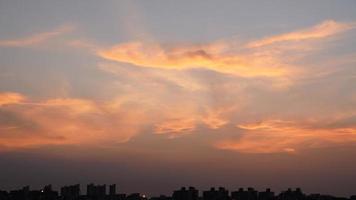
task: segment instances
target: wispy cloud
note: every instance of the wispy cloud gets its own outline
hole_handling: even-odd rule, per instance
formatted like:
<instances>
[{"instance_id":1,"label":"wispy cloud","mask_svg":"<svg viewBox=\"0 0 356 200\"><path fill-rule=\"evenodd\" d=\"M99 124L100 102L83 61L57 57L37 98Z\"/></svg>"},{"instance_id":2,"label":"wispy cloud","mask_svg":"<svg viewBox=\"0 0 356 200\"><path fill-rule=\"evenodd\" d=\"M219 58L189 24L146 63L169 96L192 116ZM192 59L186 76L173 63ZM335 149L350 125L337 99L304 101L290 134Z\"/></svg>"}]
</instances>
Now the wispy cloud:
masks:
<instances>
[{"instance_id":1,"label":"wispy cloud","mask_svg":"<svg viewBox=\"0 0 356 200\"><path fill-rule=\"evenodd\" d=\"M315 44L308 41L334 36L351 28L348 24L331 21L326 21L314 27L250 42L233 42L226 40L204 44L179 44L163 45L155 43L131 42L115 45L106 49L86 40L71 40L67 45L89 50L102 58L113 62L99 62L98 69L106 75L100 86L105 89L107 96L100 101L94 99L101 99L99 91L93 98L61 97L42 99L30 98L18 93L0 93L0 117L7 120L0 120L0 149L38 147L51 144L90 144L103 145L127 142L140 134L148 132L170 138L183 137L188 134L196 133L202 129L221 132L219 139L228 135L234 138L218 141L213 141L217 148L249 153L297 152L302 149L341 144L355 141L354 126L325 127L324 121L317 122L287 121L282 113L277 120L264 120L258 123L253 122L253 119L271 116L278 112L284 112L282 106L289 103L291 99L301 108L299 113L306 113L309 107L313 106L314 110L321 112L311 101L305 102L305 87L311 90L308 95L321 86L313 88L303 84L290 84L290 79L298 82L299 72L310 68L297 57L311 52L305 51L314 48ZM36 36L0 43L4 45L22 46L40 44L66 31L59 29L52 32L40 34ZM224 132L232 124L239 124L235 128L236 134ZM252 123L241 123L243 117L252 119ZM343 108L340 102L333 111ZM318 113L310 113L311 117L319 117ZM339 91L339 87L329 88L326 93L334 89ZM201 68L204 70L190 70L193 68ZM289 87L275 87L280 85Z\"/></svg>"},{"instance_id":2,"label":"wispy cloud","mask_svg":"<svg viewBox=\"0 0 356 200\"><path fill-rule=\"evenodd\" d=\"M131 95L126 93L115 98L99 102L88 99L76 98L53 98L42 100L37 100L30 98L18 93L0 93L0 128L2 132L0 135L0 150L39 147L49 145L75 145L80 144L84 145L88 144L103 145L127 142L137 135L142 133L143 128L152 127L152 133L157 134L163 134L169 138L174 138L188 134L193 133L196 129L198 125L204 125L208 128L217 129L228 123L228 119L222 116L226 112L223 110L212 110L212 108L198 109L197 102L186 100L182 96L181 100L174 102L169 102L161 99L163 94L170 89L168 87L164 92L159 90L160 95L152 97L146 93L130 91ZM169 105L160 105L164 101Z\"/></svg>"},{"instance_id":3,"label":"wispy cloud","mask_svg":"<svg viewBox=\"0 0 356 200\"><path fill-rule=\"evenodd\" d=\"M143 42L137 41L119 44L109 48L97 48L97 55L105 59L119 62L128 63L142 67L146 67L166 69L172 69L181 70L195 68L203 68L227 74L231 74L246 77L268 77L275 78L287 77L297 74L297 68L289 62L293 57L291 52L287 58L281 51L291 51L303 52L309 48L311 48L311 44L297 44L285 46L282 50L274 46L269 48L268 46L273 44L278 44L282 42L309 41L333 36L346 31L354 27L353 23L343 23L329 20L310 28L295 31L290 33L277 35L250 42L245 45L236 43L235 41L227 40L222 40L206 44L193 44L189 45L177 44L164 45L153 42ZM256 49L253 47L261 47L266 45L267 47L263 49Z\"/></svg>"},{"instance_id":4,"label":"wispy cloud","mask_svg":"<svg viewBox=\"0 0 356 200\"><path fill-rule=\"evenodd\" d=\"M294 153L305 149L325 147L356 142L356 128L355 124L350 126L328 127L327 125L332 123L332 122L325 121L301 122L278 120L268 120L257 123L243 124L239 124L238 128L244 130L244 134L238 139L228 139L217 142L215 146L220 149L230 150L245 153L279 153L283 152Z\"/></svg>"},{"instance_id":5,"label":"wispy cloud","mask_svg":"<svg viewBox=\"0 0 356 200\"><path fill-rule=\"evenodd\" d=\"M51 31L39 33L37 33L33 35L21 38L2 40L0 40L0 47L23 47L37 45L47 41L57 36L70 32L74 29L74 26L70 25L65 25L57 28Z\"/></svg>"},{"instance_id":6,"label":"wispy cloud","mask_svg":"<svg viewBox=\"0 0 356 200\"><path fill-rule=\"evenodd\" d=\"M4 92L6 93L0 93L0 107L4 105L11 104L16 104L21 102L25 100L25 97L22 95L18 93L8 92Z\"/></svg>"},{"instance_id":7,"label":"wispy cloud","mask_svg":"<svg viewBox=\"0 0 356 200\"><path fill-rule=\"evenodd\" d=\"M249 77L263 76L270 77L278 77L283 76L289 73L289 70L280 65L280 62L275 58L248 54L228 53L232 50L228 43L214 43L206 45L195 45L168 47L153 43L132 42L128 43L120 44L108 49L99 50L98 55L105 59L132 64L143 67L153 67L165 69L179 69L177 70L196 68L204 68L223 73Z\"/></svg>"},{"instance_id":8,"label":"wispy cloud","mask_svg":"<svg viewBox=\"0 0 356 200\"><path fill-rule=\"evenodd\" d=\"M316 39L320 39L332 36L346 31L350 29L355 27L355 24L349 23L344 23L338 22L331 20L327 20L313 27L300 30L293 32L277 35L264 38L263 39L251 42L247 46L252 48L256 47L260 47L268 45L270 45L281 42L296 41L311 40Z\"/></svg>"},{"instance_id":9,"label":"wispy cloud","mask_svg":"<svg viewBox=\"0 0 356 200\"><path fill-rule=\"evenodd\" d=\"M155 134L167 134L170 138L174 138L182 135L194 133L199 125L204 125L208 128L213 129L218 129L228 124L230 119L220 116L228 111L224 110L212 110L207 108L204 112L197 112L189 114L181 115L175 113L171 113L168 115L174 118L162 120L155 124L154 131Z\"/></svg>"},{"instance_id":10,"label":"wispy cloud","mask_svg":"<svg viewBox=\"0 0 356 200\"><path fill-rule=\"evenodd\" d=\"M126 108L122 103L115 109L111 106L113 102L105 102L99 103L88 99L68 98L56 98L38 101L28 98L24 102L25 96L14 93L1 93L1 98L2 106L0 110L0 118L5 120L0 120L0 129L3 130L0 136L0 150L18 148L40 147L45 145L54 144L94 144L101 145L107 143L118 143L127 141L139 132L139 127L145 123L142 115L138 110Z\"/></svg>"},{"instance_id":11,"label":"wispy cloud","mask_svg":"<svg viewBox=\"0 0 356 200\"><path fill-rule=\"evenodd\" d=\"M154 130L156 134L171 134L172 137L176 137L174 136L179 135L190 133L195 130L197 122L196 123L196 119L192 118L185 118L181 119L173 119L159 123L155 125L155 130Z\"/></svg>"}]
</instances>

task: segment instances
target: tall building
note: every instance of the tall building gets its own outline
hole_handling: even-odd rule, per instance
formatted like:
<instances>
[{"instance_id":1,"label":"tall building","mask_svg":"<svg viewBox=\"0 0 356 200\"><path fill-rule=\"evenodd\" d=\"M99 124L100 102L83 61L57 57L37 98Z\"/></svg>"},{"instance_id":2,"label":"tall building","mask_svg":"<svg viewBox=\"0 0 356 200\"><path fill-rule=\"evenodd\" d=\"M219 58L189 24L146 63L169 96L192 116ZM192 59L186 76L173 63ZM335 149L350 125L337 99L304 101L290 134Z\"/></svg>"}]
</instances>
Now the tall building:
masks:
<instances>
[{"instance_id":1,"label":"tall building","mask_svg":"<svg viewBox=\"0 0 356 200\"><path fill-rule=\"evenodd\" d=\"M100 199L105 197L106 195L106 185L104 184L105 185L100 185L88 184L87 187L87 196L92 199Z\"/></svg>"},{"instance_id":2,"label":"tall building","mask_svg":"<svg viewBox=\"0 0 356 200\"><path fill-rule=\"evenodd\" d=\"M112 196L116 195L116 184L111 184L113 185L109 185L109 195Z\"/></svg>"},{"instance_id":3,"label":"tall building","mask_svg":"<svg viewBox=\"0 0 356 200\"><path fill-rule=\"evenodd\" d=\"M242 188L238 188L240 189L237 191L232 192L231 194L231 198L234 200L257 200L258 198L258 192L251 187L250 186L247 190L247 191Z\"/></svg>"},{"instance_id":4,"label":"tall building","mask_svg":"<svg viewBox=\"0 0 356 200\"><path fill-rule=\"evenodd\" d=\"M217 190L213 187L208 191L204 191L203 194L203 199L206 200L229 200L229 191L222 187L218 187L220 188Z\"/></svg>"},{"instance_id":5,"label":"tall building","mask_svg":"<svg viewBox=\"0 0 356 200\"><path fill-rule=\"evenodd\" d=\"M179 190L177 190L173 192L172 200L198 200L198 190L197 190L193 187L189 187L188 191L185 187L183 187Z\"/></svg>"},{"instance_id":6,"label":"tall building","mask_svg":"<svg viewBox=\"0 0 356 200\"><path fill-rule=\"evenodd\" d=\"M275 197L274 192L270 192L272 191L268 188L267 187L266 191L262 192L259 192L258 197L259 200L273 200Z\"/></svg>"},{"instance_id":7,"label":"tall building","mask_svg":"<svg viewBox=\"0 0 356 200\"><path fill-rule=\"evenodd\" d=\"M40 192L41 199L48 200L57 200L58 198L58 192L52 190L52 186L50 185L46 185Z\"/></svg>"},{"instance_id":8,"label":"tall building","mask_svg":"<svg viewBox=\"0 0 356 200\"><path fill-rule=\"evenodd\" d=\"M284 200L302 200L306 199L306 195L304 195L300 188L295 188L297 189L293 191L291 188L287 188L289 189L286 191L281 192L278 196L279 199ZM314 198L314 196L311 196L311 198Z\"/></svg>"},{"instance_id":9,"label":"tall building","mask_svg":"<svg viewBox=\"0 0 356 200\"><path fill-rule=\"evenodd\" d=\"M28 200L30 196L30 190L29 186L26 186L19 190L15 190L11 191L10 192L9 196L10 194L11 199L16 200Z\"/></svg>"},{"instance_id":10,"label":"tall building","mask_svg":"<svg viewBox=\"0 0 356 200\"><path fill-rule=\"evenodd\" d=\"M62 187L61 190L61 195L63 199L64 200L75 200L79 198L80 194L80 185L78 184L75 185L67 186Z\"/></svg>"}]
</instances>

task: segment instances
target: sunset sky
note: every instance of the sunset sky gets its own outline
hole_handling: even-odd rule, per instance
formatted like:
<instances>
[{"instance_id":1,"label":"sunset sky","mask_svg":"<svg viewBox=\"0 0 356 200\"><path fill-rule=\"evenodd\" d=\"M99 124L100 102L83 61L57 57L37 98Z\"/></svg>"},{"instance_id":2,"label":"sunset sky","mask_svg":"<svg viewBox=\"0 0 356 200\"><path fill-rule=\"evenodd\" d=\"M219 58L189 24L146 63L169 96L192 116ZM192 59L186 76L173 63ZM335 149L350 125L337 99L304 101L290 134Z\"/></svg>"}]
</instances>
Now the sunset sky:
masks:
<instances>
[{"instance_id":1,"label":"sunset sky","mask_svg":"<svg viewBox=\"0 0 356 200\"><path fill-rule=\"evenodd\" d=\"M206 189L212 186L225 186L230 190L250 186L262 189L269 187L277 191L291 187L301 187L308 193L318 192L346 196L356 192L356 1L352 0L273 0L269 1L205 0L188 1L140 0L71 1L67 0L0 0L0 189L14 189L28 184L36 188L52 182L57 190L63 184L116 183L120 192L139 192L151 195L166 194L183 185Z\"/></svg>"}]
</instances>

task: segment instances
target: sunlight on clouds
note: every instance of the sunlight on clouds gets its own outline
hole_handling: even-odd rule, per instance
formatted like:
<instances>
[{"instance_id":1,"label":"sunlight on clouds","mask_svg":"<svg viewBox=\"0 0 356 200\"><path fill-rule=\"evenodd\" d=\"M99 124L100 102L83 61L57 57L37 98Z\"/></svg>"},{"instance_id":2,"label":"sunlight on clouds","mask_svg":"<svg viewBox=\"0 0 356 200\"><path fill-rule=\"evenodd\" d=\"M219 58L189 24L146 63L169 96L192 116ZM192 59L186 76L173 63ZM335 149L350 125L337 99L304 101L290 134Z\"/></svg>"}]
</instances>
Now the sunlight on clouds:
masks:
<instances>
[{"instance_id":1,"label":"sunlight on clouds","mask_svg":"<svg viewBox=\"0 0 356 200\"><path fill-rule=\"evenodd\" d=\"M12 104L2 107L0 114L2 118L8 118L0 123L0 130L7 130L0 135L0 146L5 150L9 149L38 147L53 144L62 144L60 145L70 144L74 145L81 144L93 144L100 145L127 142L130 138L139 133L141 127L145 122L146 116L142 116L142 110L127 108L123 106L114 109L106 110L109 108L105 102L99 104L90 100L70 98L59 98L55 99L50 99L43 101L34 101L28 98L26 102L16 103L19 101L11 101ZM6 95L1 94L2 98ZM6 104L11 103L8 100Z\"/></svg>"},{"instance_id":2,"label":"sunlight on clouds","mask_svg":"<svg viewBox=\"0 0 356 200\"><path fill-rule=\"evenodd\" d=\"M120 44L108 49L99 50L97 54L103 58L110 60L132 64L143 67L153 67L165 69L179 69L177 70L196 68L204 68L223 73L249 77L263 76L270 77L280 77L288 74L289 70L280 65L280 64L276 58L248 55L233 53L227 53L225 49L221 47L220 43L216 48L214 44L210 45L194 46L179 46L171 48L162 46L158 44L135 42L130 42L128 43Z\"/></svg>"},{"instance_id":3,"label":"sunlight on clouds","mask_svg":"<svg viewBox=\"0 0 356 200\"><path fill-rule=\"evenodd\" d=\"M217 142L215 146L220 149L229 150L245 153L264 153L297 152L304 149L317 148L346 144L356 142L356 126L346 127L324 127L318 124L314 124L280 120L268 120L257 123L243 124L238 125L238 127L246 131L244 133L239 139L228 139ZM327 122L317 122L322 123L328 124ZM318 123L314 121L313 123Z\"/></svg>"},{"instance_id":4,"label":"sunlight on clouds","mask_svg":"<svg viewBox=\"0 0 356 200\"><path fill-rule=\"evenodd\" d=\"M308 40L315 39L319 39L329 37L346 31L352 28L354 28L354 24L348 23L342 23L331 20L329 20L321 23L313 27L302 30L284 34L268 37L265 38L260 40L254 41L248 44L248 47L252 48L264 46L274 44L279 42L294 41Z\"/></svg>"},{"instance_id":5,"label":"sunlight on clouds","mask_svg":"<svg viewBox=\"0 0 356 200\"><path fill-rule=\"evenodd\" d=\"M196 103L189 100L183 101L172 102L168 105L157 106L162 100L158 98L147 98L145 93L135 93L122 95L107 101L97 102L88 99L70 98L55 98L43 100L36 100L29 98L17 93L1 93L3 105L0 111L0 118L8 120L0 121L0 128L3 132L0 136L0 150L6 150L26 148L36 148L48 145L103 145L127 142L133 137L142 133L143 128L152 127L152 133L157 134L163 134L168 138L174 138L188 134L193 133L196 129L198 125L204 125L209 128L213 129L217 129L227 124L229 120L224 115L226 111L223 109L214 109L207 107L201 111L196 107Z\"/></svg>"},{"instance_id":6,"label":"sunlight on clouds","mask_svg":"<svg viewBox=\"0 0 356 200\"><path fill-rule=\"evenodd\" d=\"M174 119L163 122L155 125L155 130L153 131L157 134L164 134L168 133L171 134L171 137L175 137L176 134L182 135L180 134L186 134L191 132L195 130L196 126L196 120L193 118L187 118L185 119Z\"/></svg>"},{"instance_id":7,"label":"sunlight on clouds","mask_svg":"<svg viewBox=\"0 0 356 200\"><path fill-rule=\"evenodd\" d=\"M215 109L205 106L205 102L204 94L209 91L206 85L196 80L188 73L177 71L163 70L159 69L153 70L139 70L139 68L134 68L128 69L123 66L103 63L99 65L100 69L113 75L119 80L125 77L125 84L134 83L134 85L130 85L129 90L122 95L121 99L132 100L133 99L146 107L151 109L150 113L155 113L156 119L150 122L155 124L153 132L157 134L167 134L170 138L192 133L198 124L202 124L212 129L217 129L228 123L228 119L221 117L227 109ZM121 106L120 101L114 101L110 104L113 108ZM174 88L175 94L171 94ZM205 108L199 109L200 105ZM123 87L124 83L119 86Z\"/></svg>"},{"instance_id":8,"label":"sunlight on clouds","mask_svg":"<svg viewBox=\"0 0 356 200\"><path fill-rule=\"evenodd\" d=\"M267 129L268 130L276 130L280 131L287 130L285 131L290 130L290 129L294 123L293 121L274 120L270 120L266 121L263 121L259 123L254 123L237 125L237 127L242 129L249 130L263 130Z\"/></svg>"},{"instance_id":9,"label":"sunlight on clouds","mask_svg":"<svg viewBox=\"0 0 356 200\"><path fill-rule=\"evenodd\" d=\"M25 97L22 95L21 94L8 92L9 93L0 93L0 106L2 106L8 104L16 104L21 102L25 100Z\"/></svg>"},{"instance_id":10,"label":"sunlight on clouds","mask_svg":"<svg viewBox=\"0 0 356 200\"><path fill-rule=\"evenodd\" d=\"M277 35L247 43L247 48L243 45L233 45L234 42L226 40L221 40L215 43L190 45L185 44L177 45L163 45L153 42L143 42L137 41L124 43L116 45L110 48L98 48L97 55L105 59L120 62L133 64L142 67L148 67L166 69L175 69L179 70L195 68L203 68L227 74L231 74L246 77L258 77L285 78L298 73L297 67L287 63L295 57L290 52L289 56L283 55L281 51L292 51L303 52L313 48L311 44L305 43L301 44L295 43L287 45L283 44L262 49L254 49L254 47L260 47L274 44L278 45L281 42L307 41L329 37L346 31L354 27L351 23L342 23L329 20L313 27L285 34Z\"/></svg>"},{"instance_id":11,"label":"sunlight on clouds","mask_svg":"<svg viewBox=\"0 0 356 200\"><path fill-rule=\"evenodd\" d=\"M66 33L73 31L74 27L75 26L67 25L63 25L51 31L47 32L38 33L27 37L14 39L4 40L0 40L0 47L23 47L40 44L50 39L63 34Z\"/></svg>"},{"instance_id":12,"label":"sunlight on clouds","mask_svg":"<svg viewBox=\"0 0 356 200\"><path fill-rule=\"evenodd\" d=\"M202 116L202 122L212 129L218 129L223 126L229 123L229 119L226 119L228 118L220 116L231 110L231 108L228 109L208 110L206 115Z\"/></svg>"},{"instance_id":13,"label":"sunlight on clouds","mask_svg":"<svg viewBox=\"0 0 356 200\"><path fill-rule=\"evenodd\" d=\"M63 99L51 99L46 101L41 104L40 105L52 107L60 107L67 108L71 111L76 114L94 112L98 113L100 111L99 110L96 105L92 101L79 99L65 98L61 98Z\"/></svg>"},{"instance_id":14,"label":"sunlight on clouds","mask_svg":"<svg viewBox=\"0 0 356 200\"><path fill-rule=\"evenodd\" d=\"M193 133L196 129L198 125L204 125L211 129L218 129L230 122L227 118L220 116L227 111L221 109L219 110L215 110L207 109L207 111L203 113L198 113L200 112L195 113L187 114L180 118L164 120L156 124L155 125L154 133L159 134L168 134L169 138L173 138L187 134ZM176 113L170 114L172 116L180 116Z\"/></svg>"},{"instance_id":15,"label":"sunlight on clouds","mask_svg":"<svg viewBox=\"0 0 356 200\"><path fill-rule=\"evenodd\" d=\"M162 82L171 83L176 85L184 89L192 91L199 91L206 90L206 86L201 83L192 76L187 73L183 73L179 71L163 70L138 71L130 70L123 66L115 64L107 63L99 63L98 67L99 69L116 76L122 76L124 75L138 81L152 82L156 79Z\"/></svg>"},{"instance_id":16,"label":"sunlight on clouds","mask_svg":"<svg viewBox=\"0 0 356 200\"><path fill-rule=\"evenodd\" d=\"M59 137L55 138L35 135L36 136L24 136L20 138L21 137L4 138L0 137L0 151L14 150L15 149L28 148L41 146L50 145L59 145L68 144L68 141L64 140L64 139Z\"/></svg>"},{"instance_id":17,"label":"sunlight on clouds","mask_svg":"<svg viewBox=\"0 0 356 200\"><path fill-rule=\"evenodd\" d=\"M217 148L246 153L274 153L283 152L296 153L306 149L332 146L356 141L354 126L326 126L324 121L288 121L281 118L253 123L240 123L242 117L251 115L252 120L262 115L269 116L282 111L283 107L271 111L266 104L277 98L284 105L284 96L295 95L292 99L296 101L304 95L305 85L301 85L299 81L312 77L318 79L335 72L328 69L312 75L309 63L304 62L303 56L308 55L320 44L311 41L327 38L353 28L352 24L336 22L330 20L310 28L273 36L250 42L239 43L226 40L204 44L176 44L164 45L153 42L145 42L137 41L124 43L105 48L83 39L70 40L66 46L89 50L97 56L106 60L93 65L106 79L94 87L104 89L107 94L97 93L93 96L85 98L59 97L38 100L18 93L5 92L0 94L0 117L7 120L0 121L0 149L11 149L37 147L48 145L114 145L128 141L146 131L168 138L175 138L198 132L203 128L219 132L222 140L212 142ZM13 40L0 40L0 47L19 47L39 44L70 30L70 27L62 27L53 31ZM239 124L231 131L236 131L236 135L225 132L229 124ZM335 67L346 60L337 61L328 63ZM318 112L310 113L311 117L318 117ZM314 104L309 101L305 109ZM199 67L204 70L188 70ZM332 112L333 117L339 113ZM226 139L227 134L233 138ZM99 101L93 99L104 99Z\"/></svg>"}]
</instances>

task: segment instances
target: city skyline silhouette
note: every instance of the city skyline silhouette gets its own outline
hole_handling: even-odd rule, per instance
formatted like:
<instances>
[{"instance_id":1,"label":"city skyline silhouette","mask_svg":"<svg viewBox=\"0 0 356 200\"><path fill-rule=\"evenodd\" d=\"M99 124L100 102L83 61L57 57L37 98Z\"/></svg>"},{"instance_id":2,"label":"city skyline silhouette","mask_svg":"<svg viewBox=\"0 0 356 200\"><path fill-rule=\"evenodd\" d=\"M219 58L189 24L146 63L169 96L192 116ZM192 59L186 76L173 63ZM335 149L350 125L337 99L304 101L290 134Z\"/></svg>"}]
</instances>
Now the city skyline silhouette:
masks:
<instances>
[{"instance_id":1,"label":"city skyline silhouette","mask_svg":"<svg viewBox=\"0 0 356 200\"><path fill-rule=\"evenodd\" d=\"M316 193L312 194L304 194L300 188L291 189L291 188L276 194L269 187L264 191L256 191L253 187L243 188L239 188L238 190L229 192L230 191L221 186L217 188L213 187L207 190L201 192L193 186L186 187L182 187L178 190L174 190L171 196L162 195L150 197L144 194L136 193L127 194L123 193L117 193L117 189L116 184L112 184L108 185L108 191L106 184L98 185L91 183L87 185L86 193L81 192L80 184L70 185L61 187L59 192L52 189L52 185L47 185L42 188L44 189L36 190L30 190L30 186L26 186L21 189L8 191L0 191L0 199L3 200L80 200L157 200L348 200L352 200L356 199L356 195L353 195L348 198L346 197L337 197L330 195Z\"/></svg>"}]
</instances>

